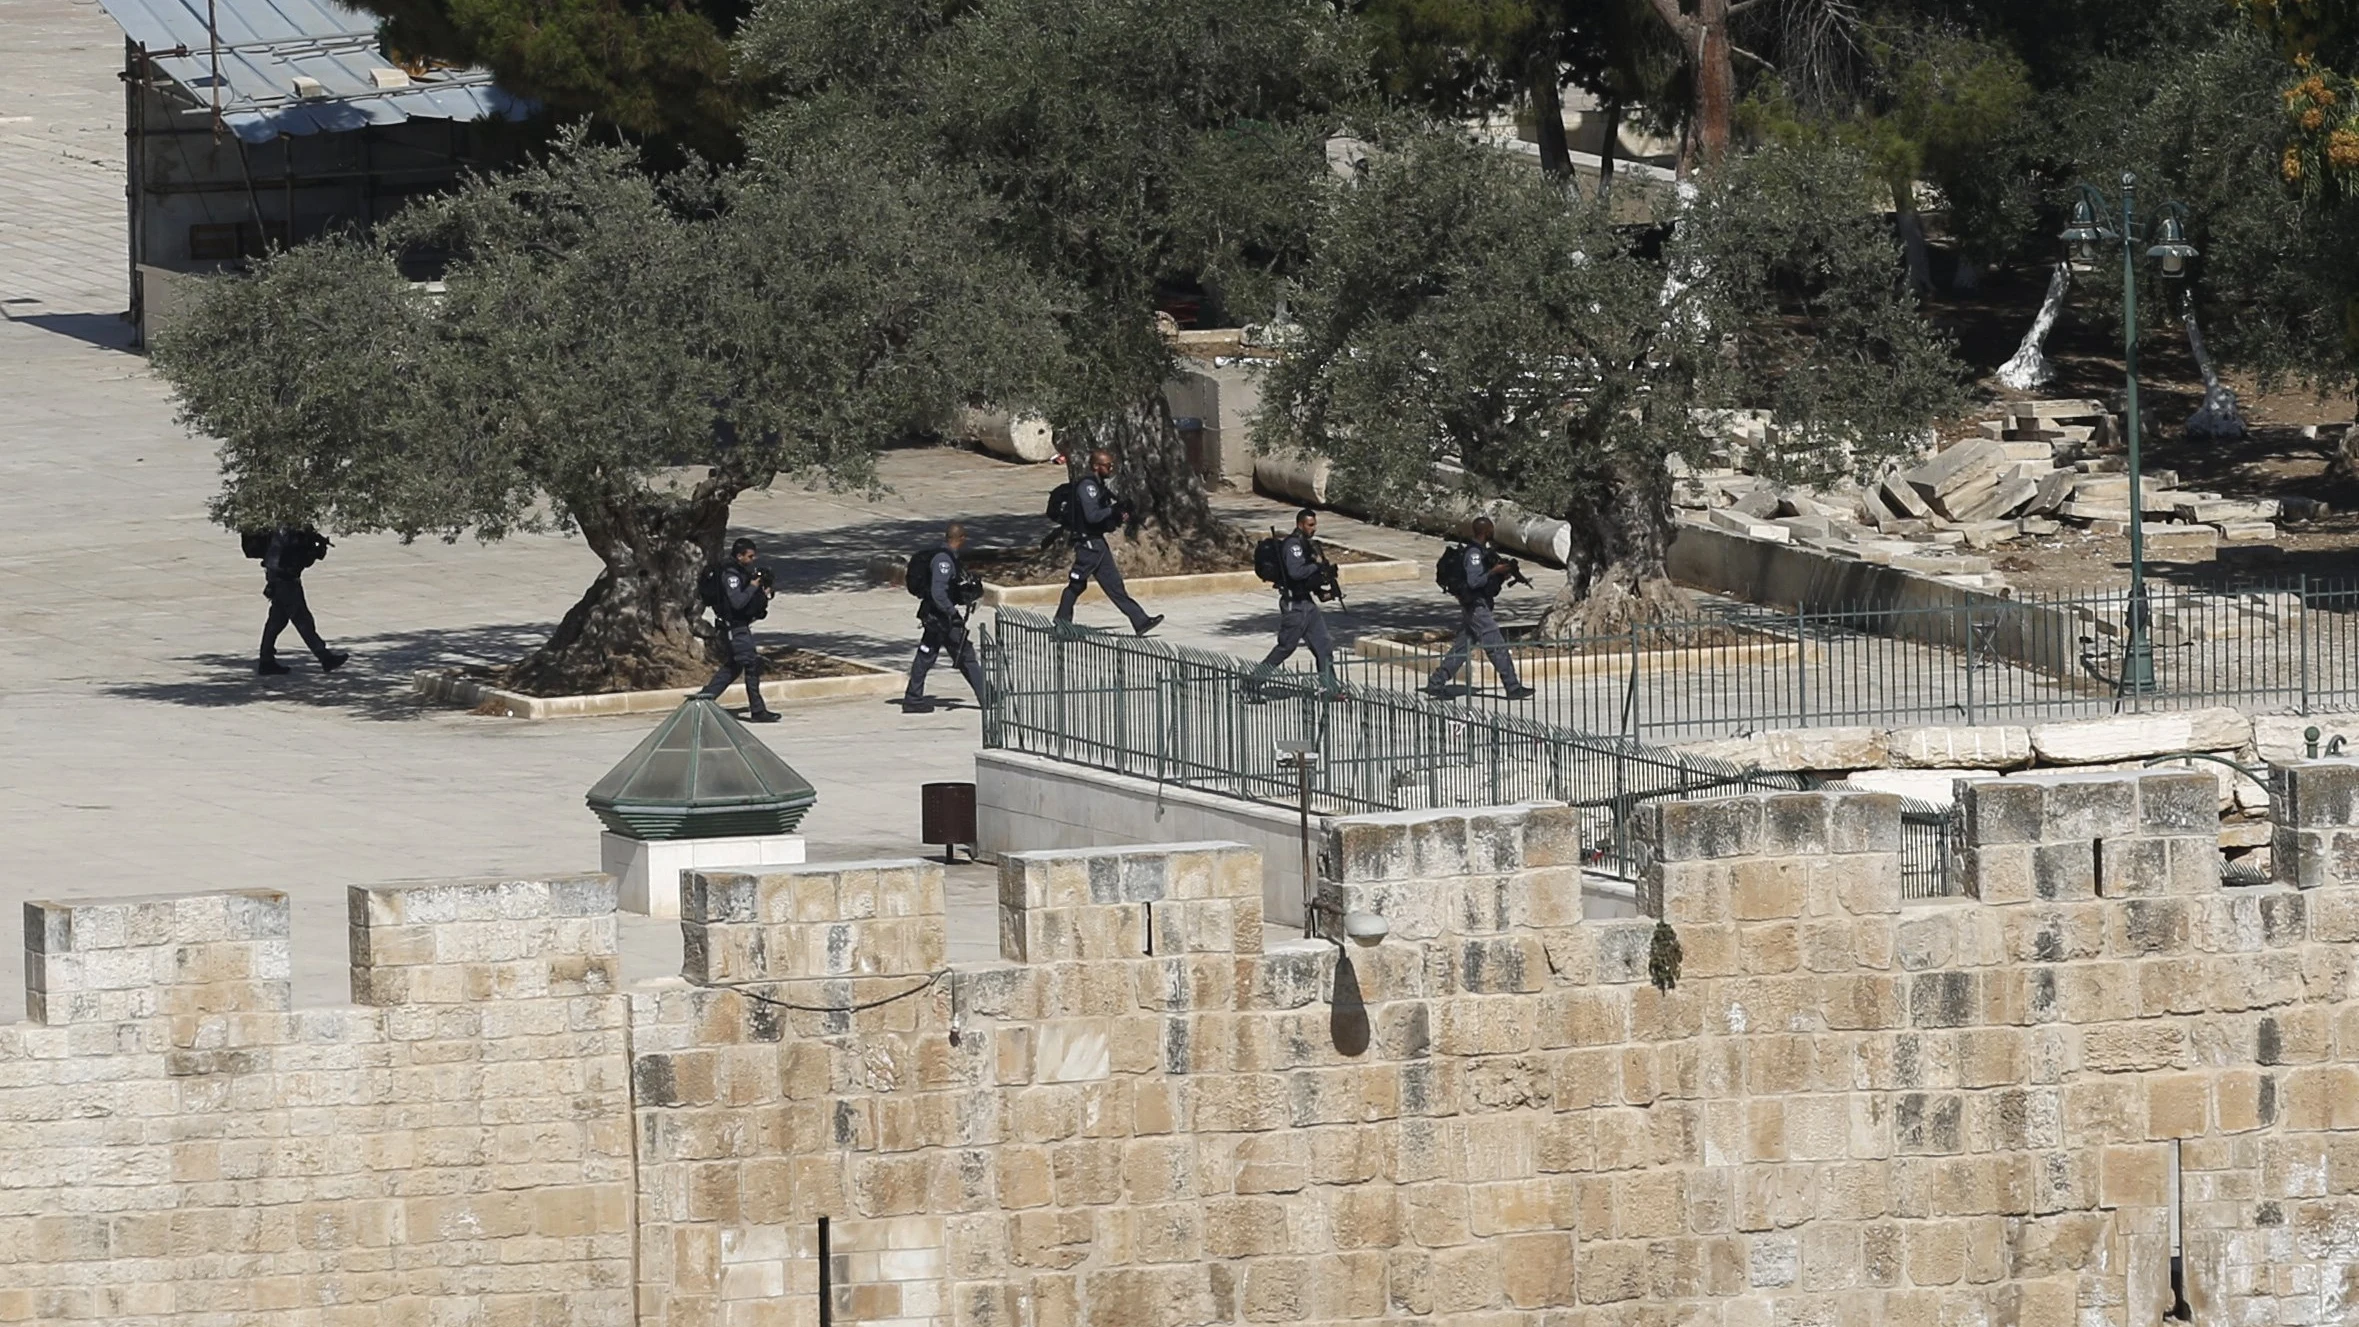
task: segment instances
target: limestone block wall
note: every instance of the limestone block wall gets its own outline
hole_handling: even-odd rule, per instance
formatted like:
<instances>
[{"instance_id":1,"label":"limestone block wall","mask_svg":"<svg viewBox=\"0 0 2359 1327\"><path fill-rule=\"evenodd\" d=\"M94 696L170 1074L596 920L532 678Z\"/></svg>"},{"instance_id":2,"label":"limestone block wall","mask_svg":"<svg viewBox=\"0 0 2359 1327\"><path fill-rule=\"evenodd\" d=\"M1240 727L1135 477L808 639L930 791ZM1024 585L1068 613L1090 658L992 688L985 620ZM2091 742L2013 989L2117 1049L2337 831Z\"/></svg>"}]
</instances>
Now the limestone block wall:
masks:
<instances>
[{"instance_id":1,"label":"limestone block wall","mask_svg":"<svg viewBox=\"0 0 2359 1327\"><path fill-rule=\"evenodd\" d=\"M1959 803L1966 829L1958 860L1968 893L1988 903L2209 894L2219 888L2221 876L2215 779L2206 772L2178 770L2128 777L2118 773L2059 773L1976 781L1961 785Z\"/></svg>"},{"instance_id":2,"label":"limestone block wall","mask_svg":"<svg viewBox=\"0 0 2359 1327\"><path fill-rule=\"evenodd\" d=\"M2180 844L2201 839L2209 777L2176 771L1969 784L1959 862L1981 896L1903 902L1898 799L1871 793L1793 793L1662 805L1646 814L1648 919L1582 919L1577 813L1556 806L1413 814L1340 824L1323 842L1320 914L1379 913L1392 925L1382 944L1263 943L1261 862L1234 843L1012 854L1001 864L1001 963L944 967L941 870L911 861L694 875L683 898L684 976L613 991L613 885L602 878L355 891L355 1007L285 1011L282 901L269 894L35 908L36 1023L0 1027L0 1320L168 1323L819 1324L963 1327L1138 1327L1419 1319L1502 1327L1895 1323L2048 1326L2154 1323L2182 1297L2198 1323L2319 1323L2359 1317L2359 1022L2350 987L2359 925L2359 763L2289 767L2280 882L2230 887Z\"/></svg>"},{"instance_id":3,"label":"limestone block wall","mask_svg":"<svg viewBox=\"0 0 2359 1327\"><path fill-rule=\"evenodd\" d=\"M353 889L354 1006L289 1012L287 899L275 892L26 905L30 1022L0 1025L0 1322L147 1324L628 1324L631 1320L631 1165L623 998L615 990L614 883L606 877Z\"/></svg>"}]
</instances>

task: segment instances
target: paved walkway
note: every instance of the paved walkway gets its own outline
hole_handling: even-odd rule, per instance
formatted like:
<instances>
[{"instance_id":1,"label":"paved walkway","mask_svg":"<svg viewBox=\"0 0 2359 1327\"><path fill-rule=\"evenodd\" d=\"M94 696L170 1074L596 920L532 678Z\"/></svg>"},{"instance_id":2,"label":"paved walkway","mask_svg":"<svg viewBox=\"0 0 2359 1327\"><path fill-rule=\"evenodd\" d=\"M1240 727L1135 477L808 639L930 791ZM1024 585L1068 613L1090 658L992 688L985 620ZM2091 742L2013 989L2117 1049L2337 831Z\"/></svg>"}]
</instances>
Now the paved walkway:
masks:
<instances>
[{"instance_id":1,"label":"paved walkway","mask_svg":"<svg viewBox=\"0 0 2359 1327\"><path fill-rule=\"evenodd\" d=\"M419 707L406 694L409 671L431 663L511 658L539 638L596 574L597 562L576 540L525 537L494 545L347 539L307 580L324 631L356 657L344 673L257 680L249 667L264 608L257 569L204 513L217 481L212 445L177 426L168 393L126 344L118 31L96 6L75 0L0 0L0 416L0 834L10 869L0 876L0 909L13 918L22 899L262 886L289 891L294 905L299 1002L343 1000L344 887L387 879L596 869L597 827L580 797L650 726L646 718L518 722ZM983 519L986 534L1030 535L1050 474L964 452L930 448L887 456L885 499L781 489L743 502L738 520L771 547L796 595L769 620L778 637L901 667L914 640L911 603L899 587L870 587L861 571L872 553L901 553L951 515ZM972 710L908 718L877 702L841 702L798 710L764 735L821 789L806 829L815 859L916 855L918 784L971 777L979 726ZM1163 602L1173 639L1260 654L1274 613L1262 595ZM990 873L963 867L954 885L954 956L980 959L996 952ZM627 970L651 976L677 963L676 928L633 926ZM1430 591L1414 585L1354 600L1362 621L1431 617ZM22 951L0 941L0 1019L17 1016ZM1423 555L1430 542L1333 521L1330 534ZM1283 509L1244 494L1222 504L1259 524Z\"/></svg>"}]
</instances>

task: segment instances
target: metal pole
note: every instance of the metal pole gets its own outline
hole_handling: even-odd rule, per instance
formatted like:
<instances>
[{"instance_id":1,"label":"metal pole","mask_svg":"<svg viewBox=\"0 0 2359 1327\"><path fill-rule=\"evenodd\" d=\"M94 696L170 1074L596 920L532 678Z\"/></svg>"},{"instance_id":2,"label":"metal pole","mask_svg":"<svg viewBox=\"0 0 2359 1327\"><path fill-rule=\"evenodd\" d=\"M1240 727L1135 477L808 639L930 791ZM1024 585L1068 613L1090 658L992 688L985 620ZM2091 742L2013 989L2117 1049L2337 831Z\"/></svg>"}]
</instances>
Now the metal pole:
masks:
<instances>
[{"instance_id":1,"label":"metal pole","mask_svg":"<svg viewBox=\"0 0 2359 1327\"><path fill-rule=\"evenodd\" d=\"M1628 629L1629 666L1627 687L1622 710L1621 734L1625 740L1635 741L1637 736L1635 707L1639 691L1640 646L1638 626L1634 622Z\"/></svg>"},{"instance_id":2,"label":"metal pole","mask_svg":"<svg viewBox=\"0 0 2359 1327\"><path fill-rule=\"evenodd\" d=\"M219 72L219 39L217 19L217 0L207 0L207 15L211 112L211 121L214 140L219 142L224 126L221 105L221 80Z\"/></svg>"},{"instance_id":3,"label":"metal pole","mask_svg":"<svg viewBox=\"0 0 2359 1327\"><path fill-rule=\"evenodd\" d=\"M1794 643L1795 647L1795 689L1799 726L1809 727L1809 716L1807 686L1807 660L1806 637L1807 627L1804 605L1798 601L1795 613Z\"/></svg>"},{"instance_id":4,"label":"metal pole","mask_svg":"<svg viewBox=\"0 0 2359 1327\"><path fill-rule=\"evenodd\" d=\"M2123 255L2127 451L2130 491L2129 529L2131 566L2126 648L2120 682L2123 691L2137 696L2152 691L2155 683L2144 574L2141 426L2138 391L2138 337L2136 291L2134 199L2136 177L2127 171L2122 176L2121 242Z\"/></svg>"},{"instance_id":5,"label":"metal pole","mask_svg":"<svg viewBox=\"0 0 2359 1327\"><path fill-rule=\"evenodd\" d=\"M1317 938L1317 925L1315 909L1316 880L1310 843L1309 826L1311 788L1311 754L1305 751L1297 756L1300 794L1300 836L1303 889L1304 933L1306 938Z\"/></svg>"},{"instance_id":6,"label":"metal pole","mask_svg":"<svg viewBox=\"0 0 2359 1327\"><path fill-rule=\"evenodd\" d=\"M1978 725L1975 680L1977 668L1976 634L1971 601L1967 600L1963 609L1966 658L1964 686L1965 690L1965 714L1969 726Z\"/></svg>"},{"instance_id":7,"label":"metal pole","mask_svg":"<svg viewBox=\"0 0 2359 1327\"><path fill-rule=\"evenodd\" d=\"M1130 764L1128 740L1126 673L1125 663L1127 651L1117 649L1114 656L1114 711L1113 716L1114 738L1117 756L1113 767L1123 773L1135 773Z\"/></svg>"},{"instance_id":8,"label":"metal pole","mask_svg":"<svg viewBox=\"0 0 2359 1327\"><path fill-rule=\"evenodd\" d=\"M145 48L126 38L126 68L130 76L125 79L126 107L126 174L129 312L134 345L144 345L144 295L140 271L144 233L143 216L147 201L143 187L145 172L145 104L149 88L149 71Z\"/></svg>"},{"instance_id":9,"label":"metal pole","mask_svg":"<svg viewBox=\"0 0 2359 1327\"><path fill-rule=\"evenodd\" d=\"M2299 646L2298 658L2300 698L2299 714L2307 715L2310 711L2309 625L2309 598L2307 588L2307 576L2304 572L2298 579L2297 631Z\"/></svg>"}]
</instances>

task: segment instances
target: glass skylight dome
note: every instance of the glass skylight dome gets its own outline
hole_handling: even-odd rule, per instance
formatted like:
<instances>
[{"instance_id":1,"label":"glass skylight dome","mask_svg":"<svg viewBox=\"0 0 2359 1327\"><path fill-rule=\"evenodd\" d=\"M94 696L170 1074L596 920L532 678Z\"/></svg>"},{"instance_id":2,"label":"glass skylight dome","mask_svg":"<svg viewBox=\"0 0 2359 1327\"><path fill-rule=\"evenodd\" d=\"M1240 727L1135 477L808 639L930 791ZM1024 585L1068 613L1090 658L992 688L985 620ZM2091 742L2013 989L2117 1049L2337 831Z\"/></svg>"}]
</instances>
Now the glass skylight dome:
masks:
<instances>
[{"instance_id":1,"label":"glass skylight dome","mask_svg":"<svg viewBox=\"0 0 2359 1327\"><path fill-rule=\"evenodd\" d=\"M792 832L817 798L814 787L715 701L688 699L589 791L585 801L613 832L633 839L648 840L775 835Z\"/></svg>"}]
</instances>

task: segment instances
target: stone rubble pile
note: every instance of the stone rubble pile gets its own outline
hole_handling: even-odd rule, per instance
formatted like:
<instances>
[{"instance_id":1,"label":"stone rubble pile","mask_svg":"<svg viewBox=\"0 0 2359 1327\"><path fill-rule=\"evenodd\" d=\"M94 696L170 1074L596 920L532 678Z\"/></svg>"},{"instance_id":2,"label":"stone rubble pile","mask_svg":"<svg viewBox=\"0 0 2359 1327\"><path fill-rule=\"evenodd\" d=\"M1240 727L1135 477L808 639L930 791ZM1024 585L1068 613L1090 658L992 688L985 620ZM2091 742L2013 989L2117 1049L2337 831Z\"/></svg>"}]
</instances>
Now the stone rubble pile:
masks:
<instances>
[{"instance_id":1,"label":"stone rubble pile","mask_svg":"<svg viewBox=\"0 0 2359 1327\"><path fill-rule=\"evenodd\" d=\"M1752 473L1747 463L1753 450L1766 446L1772 426L1765 412L1722 412L1704 421L1722 441L1712 467L1673 466L1676 500L1687 520L1756 538L1789 543L1929 575L1970 588L1992 588L2004 582L1981 553L2021 538L2056 535L2068 527L2112 535L2126 535L2134 518L2140 521L2148 557L2158 560L2210 560L2221 545L2267 544L2278 539L2277 521L2326 515L2324 505L2302 498L2243 500L2181 487L2173 470L2147 471L2133 504L2119 421L2094 400L2043 400L2009 404L1999 418L1982 421L1977 435L1940 447L1913 464L1893 467L1872 484L1804 494L1788 490Z\"/></svg>"}]
</instances>

